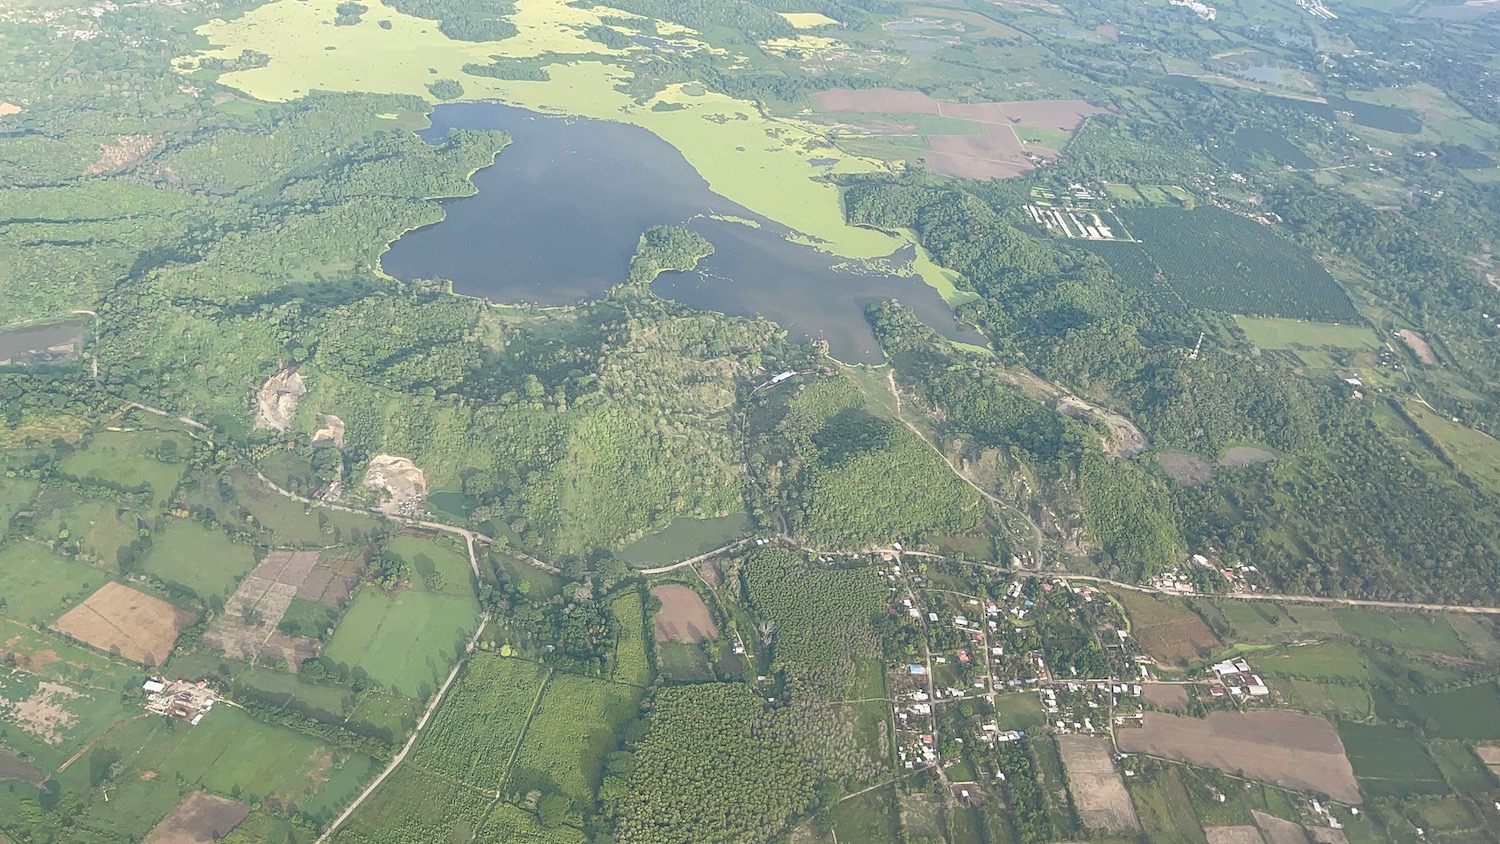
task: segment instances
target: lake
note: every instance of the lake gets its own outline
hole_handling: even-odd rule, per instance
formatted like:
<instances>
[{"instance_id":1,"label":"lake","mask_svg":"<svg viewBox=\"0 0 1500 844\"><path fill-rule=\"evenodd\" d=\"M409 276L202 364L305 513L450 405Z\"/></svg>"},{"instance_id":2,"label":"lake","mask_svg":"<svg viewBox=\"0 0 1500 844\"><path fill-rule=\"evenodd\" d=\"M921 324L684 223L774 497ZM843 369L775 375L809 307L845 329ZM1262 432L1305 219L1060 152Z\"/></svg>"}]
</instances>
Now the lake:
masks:
<instances>
[{"instance_id":1,"label":"lake","mask_svg":"<svg viewBox=\"0 0 1500 844\"><path fill-rule=\"evenodd\" d=\"M835 256L795 240L793 231L718 195L674 147L643 128L613 122L547 115L497 103L463 103L438 106L422 138L439 144L453 128L501 129L513 139L493 165L474 174L475 196L445 200L443 221L406 233L381 258L383 270L398 279L441 278L452 281L455 292L505 303L572 304L598 296L625 279L641 232L654 224L682 225L701 233L716 250L692 272L662 275L653 287L659 294L695 308L772 319L797 339L824 338L834 356L849 363L880 362L883 357L862 312L867 303L895 297L949 339L987 346L982 334L959 324L937 292L917 278ZM909 249L893 254L884 264L906 266L914 256Z\"/></svg>"}]
</instances>

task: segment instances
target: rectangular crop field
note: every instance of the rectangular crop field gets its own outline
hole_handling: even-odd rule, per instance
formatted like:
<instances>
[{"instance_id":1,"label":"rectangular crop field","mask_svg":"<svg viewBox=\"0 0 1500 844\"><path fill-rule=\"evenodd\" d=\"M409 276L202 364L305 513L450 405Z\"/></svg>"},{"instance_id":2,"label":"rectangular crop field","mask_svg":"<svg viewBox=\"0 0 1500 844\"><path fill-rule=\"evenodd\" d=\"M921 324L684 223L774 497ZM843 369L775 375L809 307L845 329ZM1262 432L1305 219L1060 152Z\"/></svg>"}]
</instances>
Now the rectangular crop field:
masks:
<instances>
[{"instance_id":1,"label":"rectangular crop field","mask_svg":"<svg viewBox=\"0 0 1500 844\"><path fill-rule=\"evenodd\" d=\"M413 758L415 763L450 778L482 790L493 791L499 788L547 676L546 669L534 663L479 653L468 662L417 744Z\"/></svg>"},{"instance_id":2,"label":"rectangular crop field","mask_svg":"<svg viewBox=\"0 0 1500 844\"><path fill-rule=\"evenodd\" d=\"M1336 611L1339 623L1347 633L1355 637L1408 650L1458 657L1467 656L1467 650L1445 618L1439 615L1399 611L1385 612L1357 609Z\"/></svg>"},{"instance_id":3,"label":"rectangular crop field","mask_svg":"<svg viewBox=\"0 0 1500 844\"><path fill-rule=\"evenodd\" d=\"M490 802L490 797L476 790L459 787L416 766L403 765L399 767L339 830L331 840L336 844L408 844L414 842L437 844L461 844L472 840Z\"/></svg>"},{"instance_id":4,"label":"rectangular crop field","mask_svg":"<svg viewBox=\"0 0 1500 844\"><path fill-rule=\"evenodd\" d=\"M233 708L219 706L187 734L162 765L161 775L179 774L218 793L239 793L248 801L287 803L309 807L321 796L321 802L331 807L353 799L361 782L378 770L378 762L364 755L351 755L329 747L317 739L283 728L266 725ZM335 788L337 794L322 794L326 786ZM341 777L344 768L354 769Z\"/></svg>"},{"instance_id":5,"label":"rectangular crop field","mask_svg":"<svg viewBox=\"0 0 1500 844\"><path fill-rule=\"evenodd\" d=\"M1168 844L1203 844L1205 839L1196 819L1190 799L1175 765L1162 765L1149 773L1127 780L1135 809L1150 841Z\"/></svg>"},{"instance_id":6,"label":"rectangular crop field","mask_svg":"<svg viewBox=\"0 0 1500 844\"><path fill-rule=\"evenodd\" d=\"M160 665L172 651L181 630L191 625L197 618L193 613L155 597L115 582L107 582L83 602L57 619L52 628L104 651L150 666Z\"/></svg>"},{"instance_id":7,"label":"rectangular crop field","mask_svg":"<svg viewBox=\"0 0 1500 844\"><path fill-rule=\"evenodd\" d=\"M1380 340L1368 326L1357 324L1342 324L1282 318L1247 317L1241 315L1234 318L1252 344L1261 349L1333 348L1355 350L1380 348Z\"/></svg>"},{"instance_id":8,"label":"rectangular crop field","mask_svg":"<svg viewBox=\"0 0 1500 844\"><path fill-rule=\"evenodd\" d=\"M1445 793L1447 788L1439 769L1428 757L1421 743L1410 729L1397 727L1344 723L1338 728L1362 791L1373 797L1391 796L1398 797Z\"/></svg>"},{"instance_id":9,"label":"rectangular crop field","mask_svg":"<svg viewBox=\"0 0 1500 844\"><path fill-rule=\"evenodd\" d=\"M478 604L474 598L434 594L408 589L389 595L369 585L362 587L324 650L325 656L352 669L363 669L369 676L394 693L423 699L432 694L450 669L464 643L478 624Z\"/></svg>"},{"instance_id":10,"label":"rectangular crop field","mask_svg":"<svg viewBox=\"0 0 1500 844\"><path fill-rule=\"evenodd\" d=\"M174 519L154 537L152 546L144 561L144 570L166 582L177 584L189 590L206 602L211 595L227 596L233 591L237 582L256 565L254 549L249 546L233 542L221 531L210 529L194 521Z\"/></svg>"},{"instance_id":11,"label":"rectangular crop field","mask_svg":"<svg viewBox=\"0 0 1500 844\"><path fill-rule=\"evenodd\" d=\"M1208 656L1222 648L1222 643L1202 619L1186 605L1176 599L1160 599L1139 593L1123 590L1115 594L1125 608L1130 624L1130 633L1154 659L1167 664L1185 664L1199 658Z\"/></svg>"},{"instance_id":12,"label":"rectangular crop field","mask_svg":"<svg viewBox=\"0 0 1500 844\"><path fill-rule=\"evenodd\" d=\"M1063 735L1056 739L1066 772L1070 791L1083 824L1090 829L1121 833L1139 831L1140 824L1120 774L1113 762L1112 747L1107 739L1078 735Z\"/></svg>"},{"instance_id":13,"label":"rectangular crop field","mask_svg":"<svg viewBox=\"0 0 1500 844\"><path fill-rule=\"evenodd\" d=\"M72 559L58 556L43 545L19 540L0 549L0 595L5 598L9 617L44 626L59 614L83 600L94 588L110 579L104 572Z\"/></svg>"},{"instance_id":14,"label":"rectangular crop field","mask_svg":"<svg viewBox=\"0 0 1500 844\"><path fill-rule=\"evenodd\" d=\"M1333 277L1305 250L1266 225L1215 207L1205 207L1190 211L1163 208L1123 209L1118 213L1130 232L1143 244L1139 247L1119 243L1120 249L1143 249L1170 285L1188 305L1227 313L1344 322L1358 320L1358 313ZM1156 278L1142 277L1137 262L1119 263L1110 258L1115 249L1100 252L1131 283L1148 290Z\"/></svg>"},{"instance_id":15,"label":"rectangular crop field","mask_svg":"<svg viewBox=\"0 0 1500 844\"><path fill-rule=\"evenodd\" d=\"M577 809L591 805L600 780L603 757L617 746L621 726L636 714L642 692L639 688L557 672L551 678L527 728L508 782L508 792L521 793L534 789L559 792L570 798Z\"/></svg>"},{"instance_id":16,"label":"rectangular crop field","mask_svg":"<svg viewBox=\"0 0 1500 844\"><path fill-rule=\"evenodd\" d=\"M1338 731L1325 719L1304 714L1278 711L1254 711L1246 713L1213 712L1205 720L1146 711L1143 728L1119 730L1116 737L1121 750L1163 756L1267 781L1291 788L1324 792L1338 801L1360 803L1360 795Z\"/></svg>"},{"instance_id":17,"label":"rectangular crop field","mask_svg":"<svg viewBox=\"0 0 1500 844\"><path fill-rule=\"evenodd\" d=\"M1436 722L1436 729L1427 731L1428 737L1469 740L1500 740L1500 690L1492 680L1465 688L1412 698L1411 705L1423 722Z\"/></svg>"},{"instance_id":18,"label":"rectangular crop field","mask_svg":"<svg viewBox=\"0 0 1500 844\"><path fill-rule=\"evenodd\" d=\"M645 637L645 620L643 603L639 592L632 590L616 598L610 605L618 625L618 638L615 655L614 678L617 682L644 687L651 679L651 671Z\"/></svg>"},{"instance_id":19,"label":"rectangular crop field","mask_svg":"<svg viewBox=\"0 0 1500 844\"><path fill-rule=\"evenodd\" d=\"M35 765L52 771L95 736L117 720L136 714L122 704L118 693L110 689L94 688L79 682L63 683L8 669L0 677L0 727L5 734L2 744L30 756Z\"/></svg>"},{"instance_id":20,"label":"rectangular crop field","mask_svg":"<svg viewBox=\"0 0 1500 844\"><path fill-rule=\"evenodd\" d=\"M1341 641L1328 641L1311 645L1291 645L1286 650L1258 655L1253 665L1263 673L1272 676L1283 676L1330 682L1357 683L1369 682L1370 670L1364 655L1354 645Z\"/></svg>"}]
</instances>

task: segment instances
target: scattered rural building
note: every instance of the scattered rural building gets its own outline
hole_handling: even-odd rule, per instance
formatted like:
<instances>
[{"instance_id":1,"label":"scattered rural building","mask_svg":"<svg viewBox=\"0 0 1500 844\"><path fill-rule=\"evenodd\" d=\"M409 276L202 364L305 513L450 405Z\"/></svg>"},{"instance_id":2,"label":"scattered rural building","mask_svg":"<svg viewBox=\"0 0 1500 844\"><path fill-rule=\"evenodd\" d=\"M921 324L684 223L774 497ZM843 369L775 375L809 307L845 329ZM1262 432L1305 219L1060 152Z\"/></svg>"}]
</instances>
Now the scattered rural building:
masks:
<instances>
[{"instance_id":1,"label":"scattered rural building","mask_svg":"<svg viewBox=\"0 0 1500 844\"><path fill-rule=\"evenodd\" d=\"M149 713L185 720L196 726L211 710L219 698L206 681L190 682L179 680L170 682L152 678L143 683L142 690L147 694L145 708Z\"/></svg>"}]
</instances>

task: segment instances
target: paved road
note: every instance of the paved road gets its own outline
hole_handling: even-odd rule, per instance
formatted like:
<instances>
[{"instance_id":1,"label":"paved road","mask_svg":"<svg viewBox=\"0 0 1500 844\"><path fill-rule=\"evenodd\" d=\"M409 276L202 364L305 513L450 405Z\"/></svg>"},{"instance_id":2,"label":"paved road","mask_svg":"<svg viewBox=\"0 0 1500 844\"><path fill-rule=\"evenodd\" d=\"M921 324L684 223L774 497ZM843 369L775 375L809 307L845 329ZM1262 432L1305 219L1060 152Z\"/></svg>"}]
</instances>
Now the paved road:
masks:
<instances>
[{"instance_id":1,"label":"paved road","mask_svg":"<svg viewBox=\"0 0 1500 844\"><path fill-rule=\"evenodd\" d=\"M317 840L318 844L323 844L372 793L376 790L404 759L451 686L466 660L465 658L472 653L490 618L487 610L481 617L481 622L466 646L464 654L456 663L444 682L422 715L402 749L394 756L389 764L325 831Z\"/></svg>"}]
</instances>

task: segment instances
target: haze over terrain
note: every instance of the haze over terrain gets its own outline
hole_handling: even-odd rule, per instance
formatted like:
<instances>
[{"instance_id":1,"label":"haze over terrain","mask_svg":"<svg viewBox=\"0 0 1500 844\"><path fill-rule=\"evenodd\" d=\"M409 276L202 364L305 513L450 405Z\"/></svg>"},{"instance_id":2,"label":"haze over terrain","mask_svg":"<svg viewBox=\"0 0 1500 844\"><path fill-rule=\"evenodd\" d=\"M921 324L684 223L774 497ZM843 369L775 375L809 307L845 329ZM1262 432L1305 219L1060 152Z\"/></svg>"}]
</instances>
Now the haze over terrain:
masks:
<instances>
[{"instance_id":1,"label":"haze over terrain","mask_svg":"<svg viewBox=\"0 0 1500 844\"><path fill-rule=\"evenodd\" d=\"M1500 842L1500 39L1500 7L1488 0L606 0L15 0L0 18L0 844L261 844L920 842L924 844Z\"/></svg>"}]
</instances>

